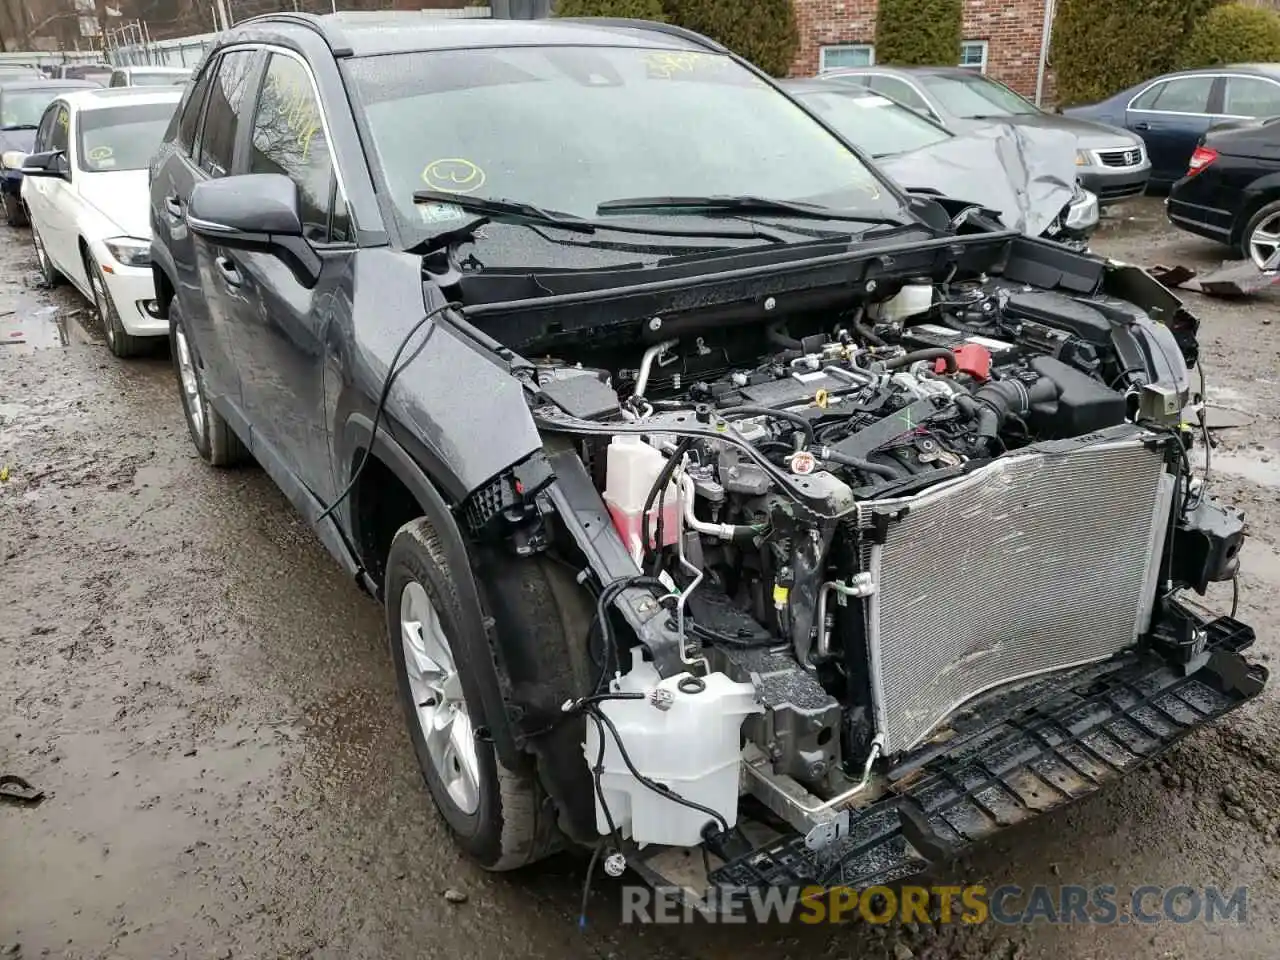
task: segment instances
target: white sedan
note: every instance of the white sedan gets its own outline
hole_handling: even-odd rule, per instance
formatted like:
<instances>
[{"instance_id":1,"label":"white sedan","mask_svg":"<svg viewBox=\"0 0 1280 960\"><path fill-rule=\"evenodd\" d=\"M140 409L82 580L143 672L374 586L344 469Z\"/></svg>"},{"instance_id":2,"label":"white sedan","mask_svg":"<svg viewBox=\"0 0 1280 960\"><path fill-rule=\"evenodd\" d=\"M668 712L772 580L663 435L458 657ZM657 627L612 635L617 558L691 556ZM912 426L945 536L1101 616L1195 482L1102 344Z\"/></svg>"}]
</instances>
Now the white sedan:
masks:
<instances>
[{"instance_id":1,"label":"white sedan","mask_svg":"<svg viewBox=\"0 0 1280 960\"><path fill-rule=\"evenodd\" d=\"M73 91L53 100L40 121L33 152L22 161L22 197L28 209L36 254L44 279L51 285L66 277L95 305L110 349L118 356L130 356L146 348L151 337L168 336L167 321L154 315L154 290L150 259L148 163L159 146L181 96L179 88L128 88Z\"/></svg>"}]
</instances>

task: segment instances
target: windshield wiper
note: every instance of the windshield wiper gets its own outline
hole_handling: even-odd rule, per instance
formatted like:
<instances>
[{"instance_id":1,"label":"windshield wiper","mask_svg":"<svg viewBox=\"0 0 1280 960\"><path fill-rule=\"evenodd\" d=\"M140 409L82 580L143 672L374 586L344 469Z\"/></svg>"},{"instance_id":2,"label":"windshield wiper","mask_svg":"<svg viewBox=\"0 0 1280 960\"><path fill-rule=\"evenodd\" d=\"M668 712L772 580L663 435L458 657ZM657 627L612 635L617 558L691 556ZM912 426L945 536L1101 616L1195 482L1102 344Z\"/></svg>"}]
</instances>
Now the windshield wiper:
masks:
<instances>
[{"instance_id":1,"label":"windshield wiper","mask_svg":"<svg viewBox=\"0 0 1280 960\"><path fill-rule=\"evenodd\" d=\"M548 210L530 203L502 198L485 198L457 195L443 191L422 190L414 192L415 203L435 203L450 204L460 209L494 218L506 218L528 223L542 224L585 234L593 234L598 230L631 234L696 239L760 239L775 243L785 243L785 238L753 224L745 230L682 228L660 228L598 222L581 218L571 214Z\"/></svg>"},{"instance_id":2,"label":"windshield wiper","mask_svg":"<svg viewBox=\"0 0 1280 960\"><path fill-rule=\"evenodd\" d=\"M431 190L419 190L414 193L414 203L433 203L448 204L467 211L498 217L511 217L550 225L577 232L590 234L595 232L596 226L590 222L559 211L549 211L530 203L502 198L482 198Z\"/></svg>"},{"instance_id":3,"label":"windshield wiper","mask_svg":"<svg viewBox=\"0 0 1280 960\"><path fill-rule=\"evenodd\" d=\"M15 130L33 130L38 128L38 124L26 123L20 123L16 124L8 124L0 126L0 130L10 131Z\"/></svg>"},{"instance_id":4,"label":"windshield wiper","mask_svg":"<svg viewBox=\"0 0 1280 960\"><path fill-rule=\"evenodd\" d=\"M754 213L769 213L823 220L854 220L868 223L902 225L903 220L855 211L844 211L798 201L791 201L744 195L740 196L715 195L711 196L661 196L617 199L598 204L597 214L636 213L655 210L688 208L705 212Z\"/></svg>"}]
</instances>

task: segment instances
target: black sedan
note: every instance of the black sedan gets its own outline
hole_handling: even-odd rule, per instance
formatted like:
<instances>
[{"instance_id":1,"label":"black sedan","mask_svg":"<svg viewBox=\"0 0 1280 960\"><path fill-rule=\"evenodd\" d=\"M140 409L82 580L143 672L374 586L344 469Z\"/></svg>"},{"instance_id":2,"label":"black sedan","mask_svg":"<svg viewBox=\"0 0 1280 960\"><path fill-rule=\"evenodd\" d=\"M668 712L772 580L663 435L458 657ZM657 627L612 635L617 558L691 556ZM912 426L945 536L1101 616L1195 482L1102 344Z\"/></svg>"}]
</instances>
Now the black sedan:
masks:
<instances>
[{"instance_id":1,"label":"black sedan","mask_svg":"<svg viewBox=\"0 0 1280 960\"><path fill-rule=\"evenodd\" d=\"M1228 244L1263 269L1280 269L1280 117L1257 121L1243 121L1214 128L1200 138L1186 175L1173 186L1167 207L1170 220L1184 230Z\"/></svg>"}]
</instances>

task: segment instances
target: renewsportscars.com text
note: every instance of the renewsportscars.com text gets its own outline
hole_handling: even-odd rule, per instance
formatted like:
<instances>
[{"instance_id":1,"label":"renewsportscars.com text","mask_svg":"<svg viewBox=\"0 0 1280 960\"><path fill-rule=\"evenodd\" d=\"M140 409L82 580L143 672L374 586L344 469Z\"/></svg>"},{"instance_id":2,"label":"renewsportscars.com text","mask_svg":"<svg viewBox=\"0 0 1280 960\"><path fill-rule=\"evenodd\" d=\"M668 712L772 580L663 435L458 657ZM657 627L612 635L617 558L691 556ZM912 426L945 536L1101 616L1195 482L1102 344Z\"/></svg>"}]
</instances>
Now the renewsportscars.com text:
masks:
<instances>
[{"instance_id":1,"label":"renewsportscars.com text","mask_svg":"<svg viewBox=\"0 0 1280 960\"><path fill-rule=\"evenodd\" d=\"M840 923L860 921L875 924L898 922L1024 925L1033 923L1094 925L1178 923L1246 923L1248 914L1248 888L1232 888L1142 885L1123 892L1113 885L1045 887L930 886L872 887L866 889L802 887L751 889L716 889L694 901L681 888L631 885L622 888L622 919L624 923L673 924L700 922L729 923Z\"/></svg>"}]
</instances>

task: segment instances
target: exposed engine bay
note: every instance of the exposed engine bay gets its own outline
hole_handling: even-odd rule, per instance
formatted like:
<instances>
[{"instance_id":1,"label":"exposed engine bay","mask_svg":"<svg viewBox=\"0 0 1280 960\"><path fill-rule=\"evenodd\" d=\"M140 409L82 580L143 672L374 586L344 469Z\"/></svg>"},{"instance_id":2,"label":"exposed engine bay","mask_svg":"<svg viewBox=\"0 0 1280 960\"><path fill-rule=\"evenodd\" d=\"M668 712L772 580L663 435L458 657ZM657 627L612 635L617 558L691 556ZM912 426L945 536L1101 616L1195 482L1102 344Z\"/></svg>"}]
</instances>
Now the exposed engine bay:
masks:
<instances>
[{"instance_id":1,"label":"exposed engine bay","mask_svg":"<svg viewBox=\"0 0 1280 960\"><path fill-rule=\"evenodd\" d=\"M615 729L587 724L583 758L594 775L598 831L646 845L697 846L714 818L726 830L735 823L742 790L819 848L843 835L850 807L880 795L876 770L904 769L953 735L954 720L989 697L1006 696L1041 677L1151 647L1186 666L1205 656L1203 630L1176 615L1176 592L1235 576L1244 532L1243 517L1209 498L1192 472L1187 451L1200 435L1189 369L1195 362L1195 339L1119 296L1046 290L1000 276L956 282L906 281L856 299L840 314L801 311L751 324L706 324L670 331L655 317L639 345L605 339L530 357L529 401L559 481L553 510L576 519L578 545L589 555L620 542L632 574L604 584L589 653L597 674L595 708ZM569 501L569 474L579 470L605 508L595 513Z\"/></svg>"}]
</instances>

